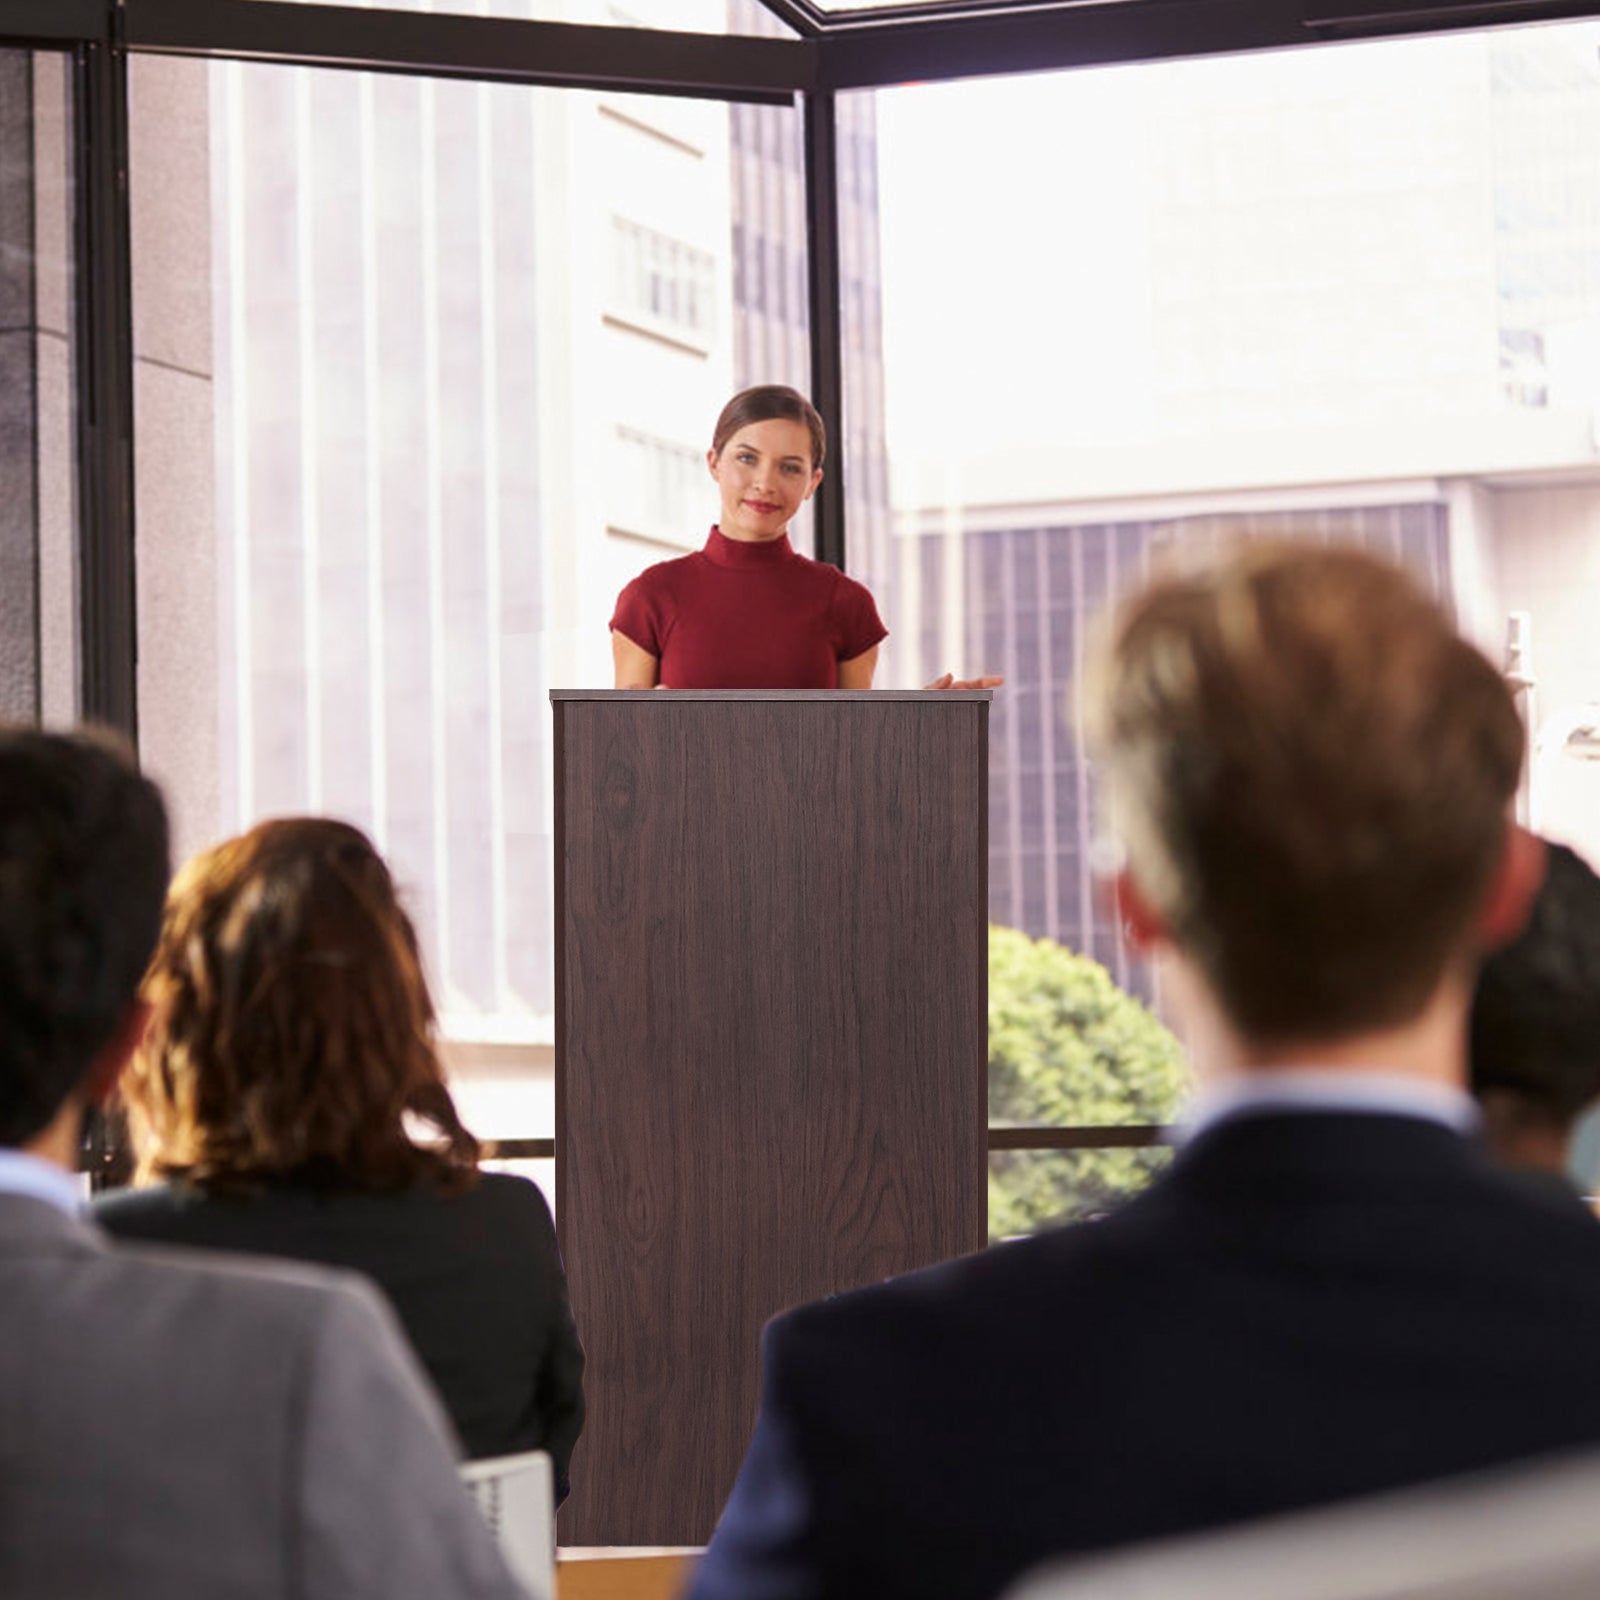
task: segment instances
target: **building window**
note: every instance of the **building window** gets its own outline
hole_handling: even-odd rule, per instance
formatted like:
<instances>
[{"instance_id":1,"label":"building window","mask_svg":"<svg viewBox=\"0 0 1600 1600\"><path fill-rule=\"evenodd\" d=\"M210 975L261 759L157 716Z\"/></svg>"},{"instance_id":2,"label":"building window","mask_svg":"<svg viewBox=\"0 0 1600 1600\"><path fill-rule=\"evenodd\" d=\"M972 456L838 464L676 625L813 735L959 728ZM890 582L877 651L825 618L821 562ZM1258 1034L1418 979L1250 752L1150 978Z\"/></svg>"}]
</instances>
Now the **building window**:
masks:
<instances>
[{"instance_id":1,"label":"building window","mask_svg":"<svg viewBox=\"0 0 1600 1600\"><path fill-rule=\"evenodd\" d=\"M699 450L625 426L616 428L611 492L614 496L607 521L614 530L679 544L692 535L707 502L705 463Z\"/></svg>"},{"instance_id":2,"label":"building window","mask_svg":"<svg viewBox=\"0 0 1600 1600\"><path fill-rule=\"evenodd\" d=\"M709 252L621 217L612 217L611 275L608 308L613 317L707 350L714 341L715 259Z\"/></svg>"}]
</instances>

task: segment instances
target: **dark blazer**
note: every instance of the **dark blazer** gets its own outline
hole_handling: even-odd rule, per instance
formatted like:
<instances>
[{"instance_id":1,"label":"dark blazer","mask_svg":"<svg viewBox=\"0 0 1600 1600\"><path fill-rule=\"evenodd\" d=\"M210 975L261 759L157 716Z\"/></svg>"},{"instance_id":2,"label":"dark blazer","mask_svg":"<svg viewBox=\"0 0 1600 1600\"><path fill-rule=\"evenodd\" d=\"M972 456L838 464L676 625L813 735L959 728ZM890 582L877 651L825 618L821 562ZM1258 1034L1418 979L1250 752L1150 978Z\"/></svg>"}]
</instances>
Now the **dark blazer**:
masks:
<instances>
[{"instance_id":1,"label":"dark blazer","mask_svg":"<svg viewBox=\"0 0 1600 1600\"><path fill-rule=\"evenodd\" d=\"M467 1455L475 1458L543 1448L553 1456L558 1496L565 1495L569 1460L583 1423L582 1352L576 1333L550 1211L537 1187L523 1178L485 1172L470 1190L447 1197L425 1187L396 1193L329 1193L283 1183L244 1198L209 1196L175 1185L116 1193L97 1202L96 1218L113 1236L315 1262L360 1271L383 1289L445 1404Z\"/></svg>"},{"instance_id":2,"label":"dark blazer","mask_svg":"<svg viewBox=\"0 0 1600 1600\"><path fill-rule=\"evenodd\" d=\"M762 1407L744 1466L690 1593L697 1600L801 1600L825 1595L957 1599L992 1595L1041 1558L1209 1527L1600 1441L1600 1225L1566 1200L1548 1200L1494 1174L1475 1147L1438 1124L1400 1115L1258 1113L1223 1121L1178 1154L1169 1173L1117 1214L793 1311L766 1329Z\"/></svg>"}]
</instances>

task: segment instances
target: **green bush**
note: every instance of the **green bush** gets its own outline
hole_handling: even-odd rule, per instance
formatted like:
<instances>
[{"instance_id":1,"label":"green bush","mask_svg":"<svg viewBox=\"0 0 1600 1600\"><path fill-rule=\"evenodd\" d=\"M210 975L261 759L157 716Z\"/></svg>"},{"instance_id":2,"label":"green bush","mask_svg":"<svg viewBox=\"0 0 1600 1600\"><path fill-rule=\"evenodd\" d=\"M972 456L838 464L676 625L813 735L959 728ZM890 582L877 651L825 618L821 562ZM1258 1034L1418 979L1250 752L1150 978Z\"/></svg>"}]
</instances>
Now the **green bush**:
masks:
<instances>
[{"instance_id":1,"label":"green bush","mask_svg":"<svg viewBox=\"0 0 1600 1600\"><path fill-rule=\"evenodd\" d=\"M1090 1125L1169 1122L1187 1090L1187 1071L1179 1043L1142 1003L1118 988L1103 966L1048 939L1033 939L1018 930L992 925L989 931L989 1117L994 1124ZM999 1152L990 1157L989 1232L996 1239L1095 1214L1142 1187L1168 1154L1163 1148L1047 1152Z\"/></svg>"}]
</instances>

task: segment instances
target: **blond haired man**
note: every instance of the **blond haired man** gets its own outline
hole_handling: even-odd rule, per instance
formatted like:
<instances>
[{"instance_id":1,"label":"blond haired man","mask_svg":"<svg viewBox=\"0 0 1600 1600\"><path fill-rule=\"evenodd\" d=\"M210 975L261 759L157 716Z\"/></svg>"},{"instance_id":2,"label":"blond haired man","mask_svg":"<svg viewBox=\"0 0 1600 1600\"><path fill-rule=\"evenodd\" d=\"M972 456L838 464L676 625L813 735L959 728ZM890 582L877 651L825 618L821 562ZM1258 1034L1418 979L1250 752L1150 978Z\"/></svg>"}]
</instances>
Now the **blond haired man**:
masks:
<instances>
[{"instance_id":1,"label":"blond haired man","mask_svg":"<svg viewBox=\"0 0 1600 1600\"><path fill-rule=\"evenodd\" d=\"M1508 821L1523 750L1520 725L1500 677L1404 573L1358 553L1276 546L1242 552L1204 573L1160 580L1125 605L1098 665L1096 738L1128 855L1116 888L1126 925L1160 967L1184 1021L1202 1088L1191 1133L1166 1176L1118 1214L789 1313L767 1329L763 1404L747 1459L692 1592L697 1598L991 1596L1041 1558L1196 1530L1600 1441L1600 1228L1497 1177L1470 1141L1462 1040L1479 953L1516 929L1539 877L1539 848Z\"/></svg>"}]
</instances>

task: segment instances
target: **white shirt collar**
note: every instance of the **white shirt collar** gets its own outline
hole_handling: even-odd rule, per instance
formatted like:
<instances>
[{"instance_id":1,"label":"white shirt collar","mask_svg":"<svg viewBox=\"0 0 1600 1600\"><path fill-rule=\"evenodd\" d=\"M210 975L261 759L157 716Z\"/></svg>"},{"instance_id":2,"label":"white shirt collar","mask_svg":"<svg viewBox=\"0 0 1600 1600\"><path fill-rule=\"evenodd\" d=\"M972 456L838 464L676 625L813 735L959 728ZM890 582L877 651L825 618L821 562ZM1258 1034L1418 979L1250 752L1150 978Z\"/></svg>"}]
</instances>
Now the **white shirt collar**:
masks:
<instances>
[{"instance_id":1,"label":"white shirt collar","mask_svg":"<svg viewBox=\"0 0 1600 1600\"><path fill-rule=\"evenodd\" d=\"M1255 1070L1198 1094L1174 1130L1174 1142L1183 1143L1219 1123L1237 1116L1286 1111L1301 1113L1358 1113L1407 1116L1433 1121L1464 1135L1475 1133L1480 1121L1475 1102L1464 1089L1377 1069L1351 1068L1329 1069L1309 1068Z\"/></svg>"},{"instance_id":2,"label":"white shirt collar","mask_svg":"<svg viewBox=\"0 0 1600 1600\"><path fill-rule=\"evenodd\" d=\"M53 1163L16 1149L0 1148L0 1194L20 1195L49 1203L70 1216L78 1216L84 1208L85 1198L83 1180Z\"/></svg>"}]
</instances>

